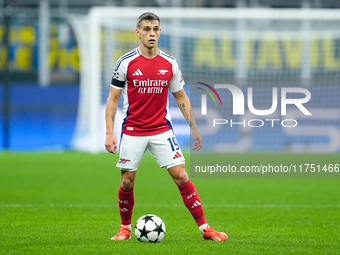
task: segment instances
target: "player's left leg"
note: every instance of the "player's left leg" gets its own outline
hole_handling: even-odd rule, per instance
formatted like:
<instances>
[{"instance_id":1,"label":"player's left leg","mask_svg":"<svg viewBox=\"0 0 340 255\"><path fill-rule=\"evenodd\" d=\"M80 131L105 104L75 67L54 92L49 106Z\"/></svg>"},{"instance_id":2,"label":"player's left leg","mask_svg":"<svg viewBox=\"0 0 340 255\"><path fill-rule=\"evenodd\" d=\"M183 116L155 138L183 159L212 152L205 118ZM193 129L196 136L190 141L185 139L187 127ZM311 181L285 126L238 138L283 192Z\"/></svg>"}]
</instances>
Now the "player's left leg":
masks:
<instances>
[{"instance_id":1,"label":"player's left leg","mask_svg":"<svg viewBox=\"0 0 340 255\"><path fill-rule=\"evenodd\" d=\"M188 209L195 220L198 226L203 238L206 240L224 241L227 239L227 235L225 233L216 231L208 225L204 215L204 213L200 198L194 184L190 180L187 174L184 163L179 165L176 165L169 168L168 171L176 184L177 184L179 190L182 197L183 202Z\"/></svg>"},{"instance_id":2,"label":"player's left leg","mask_svg":"<svg viewBox=\"0 0 340 255\"><path fill-rule=\"evenodd\" d=\"M202 205L197 191L194 184L190 181L185 168L184 163L179 165L173 166L168 169L168 171L174 181L177 185L179 190L182 197L183 202L190 212L195 220L198 226L200 226L207 223L204 214Z\"/></svg>"},{"instance_id":3,"label":"player's left leg","mask_svg":"<svg viewBox=\"0 0 340 255\"><path fill-rule=\"evenodd\" d=\"M227 235L221 232L217 232L208 226L204 214L201 202L194 184L190 181L186 171L184 157L176 138L171 130L170 130L161 134L153 136L149 141L148 148L160 166L161 167L166 167L172 178L177 185L185 205L192 215L198 225L204 239L208 239L220 241L223 241L227 239Z\"/></svg>"}]
</instances>

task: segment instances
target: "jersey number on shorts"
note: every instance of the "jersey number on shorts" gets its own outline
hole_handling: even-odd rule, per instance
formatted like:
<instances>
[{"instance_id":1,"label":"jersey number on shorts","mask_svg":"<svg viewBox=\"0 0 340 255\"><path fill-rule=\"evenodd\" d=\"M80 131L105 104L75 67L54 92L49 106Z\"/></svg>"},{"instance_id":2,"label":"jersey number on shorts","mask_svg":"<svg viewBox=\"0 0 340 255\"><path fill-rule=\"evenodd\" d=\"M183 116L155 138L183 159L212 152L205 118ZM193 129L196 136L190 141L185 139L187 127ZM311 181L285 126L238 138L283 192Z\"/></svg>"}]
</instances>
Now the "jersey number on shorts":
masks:
<instances>
[{"instance_id":1,"label":"jersey number on shorts","mask_svg":"<svg viewBox=\"0 0 340 255\"><path fill-rule=\"evenodd\" d=\"M166 139L168 140L171 147L172 151L179 150L179 148L180 148L178 143L176 139L176 137L174 137Z\"/></svg>"}]
</instances>

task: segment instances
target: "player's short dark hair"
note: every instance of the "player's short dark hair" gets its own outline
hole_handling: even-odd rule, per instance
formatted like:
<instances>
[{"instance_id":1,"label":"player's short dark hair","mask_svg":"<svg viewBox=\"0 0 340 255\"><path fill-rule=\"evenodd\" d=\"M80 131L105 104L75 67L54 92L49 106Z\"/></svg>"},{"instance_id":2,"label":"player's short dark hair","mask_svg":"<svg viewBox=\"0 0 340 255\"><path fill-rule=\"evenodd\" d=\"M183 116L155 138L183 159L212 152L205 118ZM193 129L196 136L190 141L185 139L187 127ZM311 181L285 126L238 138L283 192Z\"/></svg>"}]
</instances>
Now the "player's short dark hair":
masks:
<instances>
[{"instance_id":1,"label":"player's short dark hair","mask_svg":"<svg viewBox=\"0 0 340 255\"><path fill-rule=\"evenodd\" d=\"M139 29L142 21L145 20L153 21L156 20L160 23L160 18L155 14L151 12L146 12L142 14L137 18L136 22L136 26L138 30Z\"/></svg>"}]
</instances>

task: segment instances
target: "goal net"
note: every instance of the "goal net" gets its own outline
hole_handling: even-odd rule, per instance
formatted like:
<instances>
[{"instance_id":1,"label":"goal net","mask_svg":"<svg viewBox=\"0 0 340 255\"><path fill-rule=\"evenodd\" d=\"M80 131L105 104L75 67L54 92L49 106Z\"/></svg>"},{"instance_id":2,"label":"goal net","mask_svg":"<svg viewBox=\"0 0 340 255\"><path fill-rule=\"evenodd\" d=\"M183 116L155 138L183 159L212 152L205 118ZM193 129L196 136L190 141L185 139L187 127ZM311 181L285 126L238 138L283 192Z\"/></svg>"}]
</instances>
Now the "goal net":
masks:
<instances>
[{"instance_id":1,"label":"goal net","mask_svg":"<svg viewBox=\"0 0 340 255\"><path fill-rule=\"evenodd\" d=\"M97 153L104 150L105 129L104 110L112 75L112 69L120 56L138 46L138 40L134 32L136 18L145 11L155 12L161 19L161 34L158 46L164 51L177 59L186 83L185 89L190 98L204 141L204 149L211 151L238 152L253 151L336 152L340 150L340 16L339 10L313 9L254 9L153 8L93 7L86 16L70 15L69 20L74 30L78 42L80 59L80 98L76 129L73 140L73 148ZM280 110L280 93L282 87L298 87L307 89L312 94L312 99L304 105L311 112L313 117L309 119L301 113L300 108L292 106L288 109L286 116L282 116ZM223 107L218 108L219 101L214 93L203 84L207 84L214 88L215 84L234 84L242 90L245 97L245 112L241 117L232 114L232 98L230 92L220 90L215 87L223 102ZM190 147L190 130L170 95L170 109L175 132L182 147L186 149ZM277 87L279 104L276 112L266 116L254 116L247 105L248 87L253 87L252 100L255 109L269 109L273 101L273 87ZM120 118L121 112L117 112L115 132L119 138L121 127ZM202 94L206 94L207 115L202 116ZM289 121L282 123L286 119L295 120L299 124L293 128L287 128ZM222 119L225 124L211 125L214 119ZM231 127L230 122L239 123ZM271 122L265 119L279 119ZM296 98L301 95L292 93ZM204 91L210 91L211 96Z\"/></svg>"}]
</instances>

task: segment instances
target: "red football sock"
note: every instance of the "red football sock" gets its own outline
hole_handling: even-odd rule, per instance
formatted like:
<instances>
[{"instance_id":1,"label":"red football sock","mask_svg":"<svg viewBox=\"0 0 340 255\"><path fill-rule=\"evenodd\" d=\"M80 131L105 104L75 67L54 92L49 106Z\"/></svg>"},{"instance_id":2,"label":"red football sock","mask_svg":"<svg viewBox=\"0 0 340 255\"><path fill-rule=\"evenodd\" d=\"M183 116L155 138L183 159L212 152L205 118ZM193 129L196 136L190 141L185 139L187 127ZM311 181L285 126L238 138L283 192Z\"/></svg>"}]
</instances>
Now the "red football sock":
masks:
<instances>
[{"instance_id":1,"label":"red football sock","mask_svg":"<svg viewBox=\"0 0 340 255\"><path fill-rule=\"evenodd\" d=\"M134 193L133 189L126 191L123 190L120 185L118 192L118 203L121 220L121 225L127 225L131 224L131 221L134 203Z\"/></svg>"},{"instance_id":2,"label":"red football sock","mask_svg":"<svg viewBox=\"0 0 340 255\"><path fill-rule=\"evenodd\" d=\"M178 186L183 202L190 212L195 220L198 226L200 226L205 223L206 223L206 221L200 199L196 189L193 183L189 180L187 183Z\"/></svg>"}]
</instances>

